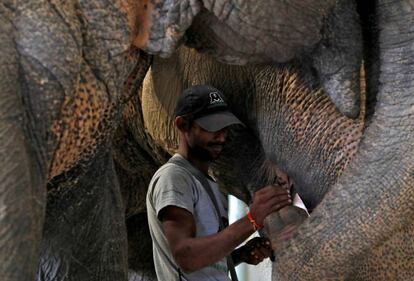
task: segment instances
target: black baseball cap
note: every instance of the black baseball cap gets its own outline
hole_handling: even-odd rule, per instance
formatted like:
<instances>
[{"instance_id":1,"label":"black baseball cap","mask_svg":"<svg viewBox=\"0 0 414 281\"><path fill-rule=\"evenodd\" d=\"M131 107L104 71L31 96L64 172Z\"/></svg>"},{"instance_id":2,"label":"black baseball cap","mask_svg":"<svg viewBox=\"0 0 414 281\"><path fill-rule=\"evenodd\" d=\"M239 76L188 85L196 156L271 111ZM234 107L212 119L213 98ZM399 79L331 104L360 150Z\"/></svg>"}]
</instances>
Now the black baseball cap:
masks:
<instances>
[{"instance_id":1,"label":"black baseball cap","mask_svg":"<svg viewBox=\"0 0 414 281\"><path fill-rule=\"evenodd\" d=\"M244 125L234 114L230 112L224 96L218 89L208 85L195 85L183 91L182 95L179 98L175 110L175 117L180 116L186 117L188 119L194 121L205 130L211 132L216 132L228 126L236 124Z\"/></svg>"}]
</instances>

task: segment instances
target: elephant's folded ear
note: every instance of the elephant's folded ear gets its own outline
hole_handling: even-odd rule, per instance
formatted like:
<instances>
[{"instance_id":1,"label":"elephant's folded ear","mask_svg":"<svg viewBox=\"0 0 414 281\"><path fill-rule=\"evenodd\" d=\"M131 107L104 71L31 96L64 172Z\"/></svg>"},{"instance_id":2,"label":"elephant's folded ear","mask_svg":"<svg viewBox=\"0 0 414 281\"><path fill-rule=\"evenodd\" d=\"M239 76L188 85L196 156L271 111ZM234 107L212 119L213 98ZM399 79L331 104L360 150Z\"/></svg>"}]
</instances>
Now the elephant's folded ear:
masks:
<instances>
[{"instance_id":1,"label":"elephant's folded ear","mask_svg":"<svg viewBox=\"0 0 414 281\"><path fill-rule=\"evenodd\" d=\"M201 2L194 0L175 0L171 1L159 0L143 0L138 3L136 22L138 35L133 40L134 45L152 54L157 54L163 57L168 57L174 52L185 32L191 24L194 18L202 8Z\"/></svg>"},{"instance_id":2,"label":"elephant's folded ear","mask_svg":"<svg viewBox=\"0 0 414 281\"><path fill-rule=\"evenodd\" d=\"M271 1L259 0L253 1L219 0L213 1L203 0L205 10L196 17L188 35L189 46L205 51L225 63L242 64L249 62L257 63L280 62L286 62L296 57L302 56L305 51L313 48L320 42L322 37L321 31L325 19L335 5L335 1L304 1L300 0L282 1Z\"/></svg>"},{"instance_id":3,"label":"elephant's folded ear","mask_svg":"<svg viewBox=\"0 0 414 281\"><path fill-rule=\"evenodd\" d=\"M336 1L331 0L315 2L298 0L286 1L266 1L262 0L252 1L220 0L174 0L170 1L160 0L141 0L137 6L136 21L138 34L134 39L134 45L150 53L166 57L170 56L178 46L186 31L192 27L188 35L189 39L189 44L197 49L206 51L222 61L229 63L240 64L250 61L259 62L266 62L270 61L285 62L302 54L304 50L314 47L321 39L321 31L324 19L330 12Z\"/></svg>"}]
</instances>

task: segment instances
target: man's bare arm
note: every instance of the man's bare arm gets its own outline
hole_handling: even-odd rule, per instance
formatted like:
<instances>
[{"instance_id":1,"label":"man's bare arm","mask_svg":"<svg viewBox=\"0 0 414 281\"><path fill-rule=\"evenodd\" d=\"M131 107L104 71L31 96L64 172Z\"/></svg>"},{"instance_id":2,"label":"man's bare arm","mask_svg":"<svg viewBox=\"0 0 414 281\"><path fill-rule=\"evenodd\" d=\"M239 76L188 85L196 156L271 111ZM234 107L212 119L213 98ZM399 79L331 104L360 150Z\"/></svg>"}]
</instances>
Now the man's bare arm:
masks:
<instances>
[{"instance_id":1,"label":"man's bare arm","mask_svg":"<svg viewBox=\"0 0 414 281\"><path fill-rule=\"evenodd\" d=\"M184 209L173 206L168 206L163 213L163 229L168 241L175 260L181 269L185 272L190 272L195 271L212 264L218 261L232 252L232 250L250 236L254 231L248 219L246 218L241 219L222 231L216 234L202 237L195 237L195 222L191 213Z\"/></svg>"},{"instance_id":2,"label":"man's bare arm","mask_svg":"<svg viewBox=\"0 0 414 281\"><path fill-rule=\"evenodd\" d=\"M231 253L234 249L254 232L252 225L247 217L243 217L220 232L212 235L201 237L195 237L196 231L195 221L191 213L185 209L174 206L168 206L161 210L159 217L162 223L164 233L169 243L174 258L178 265L183 271L188 272L195 271L212 264L218 261ZM255 197L251 206L251 212L257 218L258 222L263 223L264 218L270 213L278 210L291 203L288 193L285 189L272 186L260 190Z\"/></svg>"}]
</instances>

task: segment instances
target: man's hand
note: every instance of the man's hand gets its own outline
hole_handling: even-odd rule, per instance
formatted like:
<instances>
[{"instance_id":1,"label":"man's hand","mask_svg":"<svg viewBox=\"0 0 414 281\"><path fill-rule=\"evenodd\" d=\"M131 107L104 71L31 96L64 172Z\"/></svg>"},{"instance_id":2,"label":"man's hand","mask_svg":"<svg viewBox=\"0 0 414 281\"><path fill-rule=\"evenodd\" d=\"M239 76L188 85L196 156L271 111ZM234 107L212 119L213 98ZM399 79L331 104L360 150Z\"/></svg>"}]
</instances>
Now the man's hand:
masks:
<instances>
[{"instance_id":1,"label":"man's hand","mask_svg":"<svg viewBox=\"0 0 414 281\"><path fill-rule=\"evenodd\" d=\"M266 258L270 257L272 253L272 250L270 242L267 238L255 237L247 242L245 245L233 251L232 255L235 265L240 264L238 263L244 262L249 264L256 265L263 261Z\"/></svg>"},{"instance_id":2,"label":"man's hand","mask_svg":"<svg viewBox=\"0 0 414 281\"><path fill-rule=\"evenodd\" d=\"M271 213L278 211L282 208L292 203L290 196L289 190L286 189L278 185L269 185L257 191L254 195L253 201L250 207L250 212L255 221L260 225L263 225L265 218Z\"/></svg>"}]
</instances>

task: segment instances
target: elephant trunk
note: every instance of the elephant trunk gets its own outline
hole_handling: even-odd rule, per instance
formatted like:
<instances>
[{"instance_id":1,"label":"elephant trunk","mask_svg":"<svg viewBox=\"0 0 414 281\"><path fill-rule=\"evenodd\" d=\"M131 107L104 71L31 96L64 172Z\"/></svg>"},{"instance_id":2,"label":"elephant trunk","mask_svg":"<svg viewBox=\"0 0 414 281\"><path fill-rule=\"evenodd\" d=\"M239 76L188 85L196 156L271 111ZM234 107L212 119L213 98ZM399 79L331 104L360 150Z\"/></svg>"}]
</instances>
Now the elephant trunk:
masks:
<instances>
[{"instance_id":1,"label":"elephant trunk","mask_svg":"<svg viewBox=\"0 0 414 281\"><path fill-rule=\"evenodd\" d=\"M397 249L400 245L387 244L387 241L392 240L393 234L405 228L413 229L412 224L414 216L414 190L412 189L414 177L414 97L414 54L414 26L413 5L411 1L378 1L378 11L380 63L380 84L375 114L365 134L355 159L305 224L301 226L297 234L277 255L277 261L274 265L273 280L312 280L341 279L360 280L364 273L370 275L371 280L402 280L411 278L410 267L395 265L397 263L404 263L404 252ZM382 247L393 254L379 257L372 269L363 266L366 251ZM387 266L391 263L398 269L392 279L382 274L375 279L375 272L390 272ZM405 243L413 245L412 234Z\"/></svg>"},{"instance_id":2,"label":"elephant trunk","mask_svg":"<svg viewBox=\"0 0 414 281\"><path fill-rule=\"evenodd\" d=\"M336 182L356 153L359 142L361 138L364 124L364 107L361 107L359 119L351 119L341 114L320 86L315 88L306 82L306 76L295 67L282 67L265 67L256 76L257 97L255 111L257 116L256 123L261 142L267 158L281 169L286 172L294 183L296 190L300 195L308 208L312 209L321 202L324 195ZM361 94L361 99L364 100L364 94ZM270 118L268 112L273 112Z\"/></svg>"}]
</instances>

